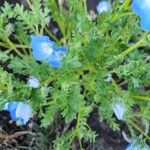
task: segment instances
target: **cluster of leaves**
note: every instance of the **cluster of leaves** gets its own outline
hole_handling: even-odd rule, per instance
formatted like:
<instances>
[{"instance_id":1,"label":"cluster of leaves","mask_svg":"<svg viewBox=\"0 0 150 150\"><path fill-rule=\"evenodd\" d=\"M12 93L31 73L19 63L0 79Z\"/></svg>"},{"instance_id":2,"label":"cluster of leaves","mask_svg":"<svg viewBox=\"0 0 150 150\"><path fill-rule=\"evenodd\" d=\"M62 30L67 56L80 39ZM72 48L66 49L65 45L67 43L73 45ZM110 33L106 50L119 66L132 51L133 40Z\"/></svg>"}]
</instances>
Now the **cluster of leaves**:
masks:
<instances>
[{"instance_id":1,"label":"cluster of leaves","mask_svg":"<svg viewBox=\"0 0 150 150\"><path fill-rule=\"evenodd\" d=\"M129 1L125 1L122 7L118 0L113 3L113 7L111 11L100 15L96 19L87 12L86 0L66 0L64 4L57 3L55 0L46 0L42 2L40 0L36 0L32 3L28 0L30 7L25 9L23 5L11 5L6 3L0 9L0 49L1 47L0 56L1 65L0 70L0 104L1 110L7 101L17 100L22 101L26 101L32 105L35 114L38 114L41 119L41 126L46 127L54 122L54 121L60 113L64 119L66 124L70 126L67 132L62 137L57 137L53 144L55 149L69 149L74 138L78 137L81 145L82 140L94 140L96 136L95 132L91 130L87 122L89 115L95 108L98 109L100 120L102 121L106 120L113 130L119 130L119 125L113 115L112 105L115 103L124 103L126 108L125 121L129 128L133 137L139 132L145 140L149 138L148 134L149 127L148 122L150 121L149 114L150 110L148 106L150 99L150 92L144 88L149 86L150 74L149 55L150 33L143 33L138 25L138 18L131 12L130 8ZM45 62L39 63L32 57L32 53L29 46L30 38L33 35L44 34L48 35L57 42L68 47L68 51L67 55L63 61L62 67L58 69L54 69ZM37 89L32 89L27 84L27 80L29 76L34 76L40 80L40 87ZM48 28L50 21L56 22L61 33L61 39L58 39ZM111 83L104 80L108 74L113 74L113 79ZM133 106L139 107L138 112L135 114ZM142 129L136 128L139 123L142 124ZM70 124L75 121L76 127Z\"/></svg>"}]
</instances>

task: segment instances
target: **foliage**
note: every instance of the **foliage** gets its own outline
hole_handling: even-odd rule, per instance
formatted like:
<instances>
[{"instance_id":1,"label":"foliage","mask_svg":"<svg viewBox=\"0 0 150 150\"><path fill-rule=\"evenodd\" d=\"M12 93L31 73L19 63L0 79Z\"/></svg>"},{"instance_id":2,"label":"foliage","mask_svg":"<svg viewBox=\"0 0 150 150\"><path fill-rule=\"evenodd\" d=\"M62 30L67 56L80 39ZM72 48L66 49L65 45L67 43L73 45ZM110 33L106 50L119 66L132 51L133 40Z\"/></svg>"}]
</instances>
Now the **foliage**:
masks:
<instances>
[{"instance_id":1,"label":"foliage","mask_svg":"<svg viewBox=\"0 0 150 150\"><path fill-rule=\"evenodd\" d=\"M112 104L119 102L124 103L126 110L124 122L128 125L131 134L134 138L138 135L136 131L140 132L141 137L145 140L150 139L149 135L149 123L150 119L149 115L150 91L145 88L149 86L150 76L149 54L150 34L147 32L142 32L138 24L139 20L132 12L130 8L130 1L126 0L122 6L118 0L113 2L113 6L111 11L103 13L95 19L92 15L87 12L86 0L66 0L64 4L59 4L54 0L46 0L42 2L39 0L34 0L33 3L28 0L30 8L26 9L23 5L12 5L5 3L0 9L0 59L1 63L0 72L0 108L2 109L5 103L13 100L20 101L25 101L32 105L35 114L41 118L41 127L47 127L51 124L61 115L65 122L69 127L64 135L56 137L53 143L53 148L57 150L62 149L70 149L73 142L77 137L82 149L82 142L87 140L93 142L97 135L88 125L87 120L91 112L97 109L99 113L99 117L101 121L106 121L113 130L119 130L119 125L113 114ZM68 51L66 56L63 60L62 66L58 69L53 68L45 62L36 62L32 55L32 51L30 47L30 38L33 34L37 35L41 34L48 35L59 44L68 47ZM40 88L33 89L27 85L27 79L31 76L35 76L40 82ZM61 37L55 36L49 29L49 23L52 21L57 23ZM108 74L112 74L113 78L111 82L106 82L105 79ZM135 107L139 108L135 114Z\"/></svg>"}]
</instances>

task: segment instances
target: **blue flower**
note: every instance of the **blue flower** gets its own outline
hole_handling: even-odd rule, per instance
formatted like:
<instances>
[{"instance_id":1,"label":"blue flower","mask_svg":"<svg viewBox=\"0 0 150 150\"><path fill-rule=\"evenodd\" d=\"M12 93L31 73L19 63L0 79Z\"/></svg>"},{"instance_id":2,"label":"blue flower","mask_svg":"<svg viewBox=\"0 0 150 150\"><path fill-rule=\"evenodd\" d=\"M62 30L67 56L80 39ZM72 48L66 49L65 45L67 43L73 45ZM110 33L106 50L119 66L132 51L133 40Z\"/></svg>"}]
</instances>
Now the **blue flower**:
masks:
<instances>
[{"instance_id":1,"label":"blue flower","mask_svg":"<svg viewBox=\"0 0 150 150\"><path fill-rule=\"evenodd\" d=\"M150 10L150 0L133 0L132 5L132 9L135 13L137 15L141 18L141 28L145 31L150 31L150 16L149 18Z\"/></svg>"},{"instance_id":2,"label":"blue flower","mask_svg":"<svg viewBox=\"0 0 150 150\"><path fill-rule=\"evenodd\" d=\"M101 14L102 12L106 12L110 10L111 9L111 5L109 1L103 1L105 0L101 1L100 1L96 7L98 14Z\"/></svg>"},{"instance_id":3,"label":"blue flower","mask_svg":"<svg viewBox=\"0 0 150 150\"><path fill-rule=\"evenodd\" d=\"M141 28L145 31L150 31L150 16L146 16L148 17L144 16L146 17L141 18L141 23L140 24Z\"/></svg>"},{"instance_id":4,"label":"blue flower","mask_svg":"<svg viewBox=\"0 0 150 150\"><path fill-rule=\"evenodd\" d=\"M29 86L33 88L38 88L40 86L40 82L39 81L36 77L32 76L30 76L27 83L28 85Z\"/></svg>"},{"instance_id":5,"label":"blue flower","mask_svg":"<svg viewBox=\"0 0 150 150\"><path fill-rule=\"evenodd\" d=\"M39 61L45 61L51 65L51 66L55 68L59 68L61 64L62 60L62 58L66 55L67 49L61 46L57 46L56 47L55 42L54 42L49 39L49 37L41 35L37 36L32 36L31 39L31 47L33 51L32 52L35 59Z\"/></svg>"},{"instance_id":6,"label":"blue flower","mask_svg":"<svg viewBox=\"0 0 150 150\"><path fill-rule=\"evenodd\" d=\"M23 103L25 102L8 102L10 103L6 103L4 107L4 110L6 110L10 112L11 119L14 121L15 121L21 125L25 125L29 120L32 115L32 110L31 106L28 106L30 105Z\"/></svg>"},{"instance_id":7,"label":"blue flower","mask_svg":"<svg viewBox=\"0 0 150 150\"><path fill-rule=\"evenodd\" d=\"M123 121L124 120L125 106L121 103L117 103L113 104L113 108L112 106L113 111L115 114L118 120L122 120Z\"/></svg>"},{"instance_id":8,"label":"blue flower","mask_svg":"<svg viewBox=\"0 0 150 150\"><path fill-rule=\"evenodd\" d=\"M133 0L132 5L132 10L140 17L144 17L145 15L148 16L150 11L150 1L148 0Z\"/></svg>"},{"instance_id":9,"label":"blue flower","mask_svg":"<svg viewBox=\"0 0 150 150\"><path fill-rule=\"evenodd\" d=\"M142 146L143 145L136 143L134 140L133 142L129 144L125 150L150 150L150 147L147 145L146 144Z\"/></svg>"}]
</instances>

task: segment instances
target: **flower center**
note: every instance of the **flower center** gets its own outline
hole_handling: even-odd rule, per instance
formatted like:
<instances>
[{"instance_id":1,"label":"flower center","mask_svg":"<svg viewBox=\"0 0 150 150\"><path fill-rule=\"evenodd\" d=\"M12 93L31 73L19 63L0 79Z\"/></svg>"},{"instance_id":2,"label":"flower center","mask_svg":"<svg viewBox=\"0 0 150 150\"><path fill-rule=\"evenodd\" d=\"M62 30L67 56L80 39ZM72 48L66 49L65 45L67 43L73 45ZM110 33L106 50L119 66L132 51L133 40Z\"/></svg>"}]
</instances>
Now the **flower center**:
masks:
<instances>
[{"instance_id":1,"label":"flower center","mask_svg":"<svg viewBox=\"0 0 150 150\"><path fill-rule=\"evenodd\" d=\"M53 51L52 47L50 47L50 45L48 43L44 42L42 43L41 44L41 50L44 54L49 55L51 55Z\"/></svg>"},{"instance_id":2,"label":"flower center","mask_svg":"<svg viewBox=\"0 0 150 150\"><path fill-rule=\"evenodd\" d=\"M64 56L65 58L65 54L64 53L59 51L60 52L56 52L55 55L58 60L62 60L63 58Z\"/></svg>"}]
</instances>

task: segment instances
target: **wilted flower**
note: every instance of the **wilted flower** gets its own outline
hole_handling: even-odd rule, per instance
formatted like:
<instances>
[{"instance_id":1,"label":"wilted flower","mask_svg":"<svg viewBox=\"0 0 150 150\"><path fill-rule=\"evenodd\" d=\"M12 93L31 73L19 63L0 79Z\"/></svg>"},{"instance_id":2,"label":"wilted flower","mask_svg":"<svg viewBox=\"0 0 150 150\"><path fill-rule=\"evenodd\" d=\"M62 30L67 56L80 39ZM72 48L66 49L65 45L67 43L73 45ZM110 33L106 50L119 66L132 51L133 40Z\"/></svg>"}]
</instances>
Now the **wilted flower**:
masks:
<instances>
[{"instance_id":1,"label":"wilted flower","mask_svg":"<svg viewBox=\"0 0 150 150\"><path fill-rule=\"evenodd\" d=\"M107 12L108 11L112 8L111 7L110 1L104 0L102 1L100 1L97 6L96 8L98 13L99 14L100 14L105 11Z\"/></svg>"},{"instance_id":2,"label":"wilted flower","mask_svg":"<svg viewBox=\"0 0 150 150\"><path fill-rule=\"evenodd\" d=\"M122 103L117 103L113 105L113 108L112 108L115 114L118 119L119 120L123 120L124 119L125 107Z\"/></svg>"},{"instance_id":3,"label":"wilted flower","mask_svg":"<svg viewBox=\"0 0 150 150\"><path fill-rule=\"evenodd\" d=\"M61 46L56 46L54 41L49 40L49 37L41 35L39 36L32 36L31 39L31 47L33 51L32 50L33 56L34 56L36 60L42 61L46 61L47 62L55 68L59 68L61 64L62 60L62 58L66 55L67 49Z\"/></svg>"},{"instance_id":4,"label":"wilted flower","mask_svg":"<svg viewBox=\"0 0 150 150\"><path fill-rule=\"evenodd\" d=\"M25 125L29 120L32 115L32 110L31 106L30 106L27 104L23 102L17 102L13 101L15 102L10 102L5 104L4 109L5 110L9 111L10 113L11 118L14 122L15 121L21 125Z\"/></svg>"},{"instance_id":5,"label":"wilted flower","mask_svg":"<svg viewBox=\"0 0 150 150\"><path fill-rule=\"evenodd\" d=\"M146 145L142 145L133 141L133 142L129 144L125 150L150 150L150 147L149 146L145 144Z\"/></svg>"},{"instance_id":6,"label":"wilted flower","mask_svg":"<svg viewBox=\"0 0 150 150\"><path fill-rule=\"evenodd\" d=\"M34 88L38 88L40 84L39 80L35 77L34 76L30 76L27 83L30 87Z\"/></svg>"},{"instance_id":7,"label":"wilted flower","mask_svg":"<svg viewBox=\"0 0 150 150\"><path fill-rule=\"evenodd\" d=\"M137 15L141 18L141 24L140 24L142 29L146 31L150 31L150 22L149 24L150 20L150 15L149 17L150 11L150 0L133 0L132 5L132 9L135 13Z\"/></svg>"}]
</instances>

